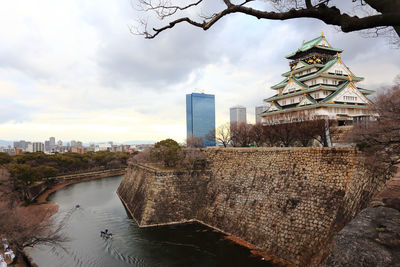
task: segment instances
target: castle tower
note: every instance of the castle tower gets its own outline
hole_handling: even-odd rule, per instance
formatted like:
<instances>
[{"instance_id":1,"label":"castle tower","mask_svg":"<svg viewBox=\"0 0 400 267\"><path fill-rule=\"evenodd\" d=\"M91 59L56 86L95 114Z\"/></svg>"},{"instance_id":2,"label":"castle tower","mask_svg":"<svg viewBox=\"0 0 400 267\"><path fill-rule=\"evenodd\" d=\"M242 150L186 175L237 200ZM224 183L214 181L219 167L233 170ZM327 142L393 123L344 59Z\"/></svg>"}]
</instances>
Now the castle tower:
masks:
<instances>
[{"instance_id":1,"label":"castle tower","mask_svg":"<svg viewBox=\"0 0 400 267\"><path fill-rule=\"evenodd\" d=\"M289 64L290 70L282 74L284 80L271 87L277 94L263 101L270 103L270 108L261 114L263 123L284 123L289 116L292 119L298 116L306 116L310 118L325 118L337 120L339 125L347 124L357 120L368 119L372 114L370 108L372 103L366 96L373 93L374 91L357 87L356 83L363 80L364 78L356 76L343 62L340 55L343 51L342 49L333 48L327 41L323 33L319 37L303 43L301 47L286 57L290 60Z\"/></svg>"}]
</instances>

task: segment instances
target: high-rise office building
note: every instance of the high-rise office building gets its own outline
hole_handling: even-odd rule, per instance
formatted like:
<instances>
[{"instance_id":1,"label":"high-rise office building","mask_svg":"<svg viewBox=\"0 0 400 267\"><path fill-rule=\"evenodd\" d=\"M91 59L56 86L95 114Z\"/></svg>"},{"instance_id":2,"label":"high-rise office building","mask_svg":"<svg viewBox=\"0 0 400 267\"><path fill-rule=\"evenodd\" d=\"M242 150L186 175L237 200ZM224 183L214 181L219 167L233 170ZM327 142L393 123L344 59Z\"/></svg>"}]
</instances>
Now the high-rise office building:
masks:
<instances>
[{"instance_id":1,"label":"high-rise office building","mask_svg":"<svg viewBox=\"0 0 400 267\"><path fill-rule=\"evenodd\" d=\"M255 120L256 124L259 123L261 123L262 120L261 113L265 112L269 107L269 105L263 105L259 106L256 106L255 109Z\"/></svg>"},{"instance_id":2,"label":"high-rise office building","mask_svg":"<svg viewBox=\"0 0 400 267\"><path fill-rule=\"evenodd\" d=\"M235 123L236 124L245 123L247 122L246 113L246 108L242 106L236 106L230 108L230 122L231 124Z\"/></svg>"},{"instance_id":3,"label":"high-rise office building","mask_svg":"<svg viewBox=\"0 0 400 267\"><path fill-rule=\"evenodd\" d=\"M187 131L187 138L195 137L198 138L202 138L205 146L216 146L215 137L215 96L213 95L201 93L186 94L186 109Z\"/></svg>"}]
</instances>

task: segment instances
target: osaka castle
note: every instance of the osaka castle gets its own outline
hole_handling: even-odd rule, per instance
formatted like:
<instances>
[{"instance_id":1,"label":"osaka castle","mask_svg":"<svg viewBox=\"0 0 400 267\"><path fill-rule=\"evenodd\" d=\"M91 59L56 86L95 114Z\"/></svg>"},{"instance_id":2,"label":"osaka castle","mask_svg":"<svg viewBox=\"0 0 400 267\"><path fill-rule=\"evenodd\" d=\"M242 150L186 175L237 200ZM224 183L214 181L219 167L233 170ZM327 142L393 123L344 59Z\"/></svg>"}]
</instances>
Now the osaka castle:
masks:
<instances>
[{"instance_id":1,"label":"osaka castle","mask_svg":"<svg viewBox=\"0 0 400 267\"><path fill-rule=\"evenodd\" d=\"M290 60L289 64L290 70L282 74L284 79L271 87L277 94L264 100L270 104L269 108L261 114L263 123L283 123L288 120L292 121L301 116L309 118L324 118L336 120L340 126L350 124L354 121L367 119L373 115L372 111L370 110L372 103L366 96L371 95L374 91L357 87L357 83L365 79L354 74L344 63L341 57L342 49L334 48L329 44L323 33L319 37L303 43L300 48L285 57Z\"/></svg>"}]
</instances>

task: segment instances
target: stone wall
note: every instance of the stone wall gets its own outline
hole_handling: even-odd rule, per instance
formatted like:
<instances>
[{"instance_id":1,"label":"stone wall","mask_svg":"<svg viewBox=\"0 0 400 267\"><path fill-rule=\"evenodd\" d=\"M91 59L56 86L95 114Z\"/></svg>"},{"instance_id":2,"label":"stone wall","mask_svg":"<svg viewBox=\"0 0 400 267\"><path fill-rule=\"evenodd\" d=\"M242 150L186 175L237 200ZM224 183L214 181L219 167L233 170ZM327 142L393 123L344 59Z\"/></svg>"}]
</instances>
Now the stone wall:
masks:
<instances>
[{"instance_id":1,"label":"stone wall","mask_svg":"<svg viewBox=\"0 0 400 267\"><path fill-rule=\"evenodd\" d=\"M240 238L267 252L297 265L318 265L326 255L328 245L335 234L366 205L375 192L383 186L385 179L382 175L374 175L365 168L357 151L349 148L210 148L205 150L210 162L210 168L203 172L182 172L164 171L139 165L131 166L118 189L118 194L131 214L140 226L144 226L197 220Z\"/></svg>"}]
</instances>

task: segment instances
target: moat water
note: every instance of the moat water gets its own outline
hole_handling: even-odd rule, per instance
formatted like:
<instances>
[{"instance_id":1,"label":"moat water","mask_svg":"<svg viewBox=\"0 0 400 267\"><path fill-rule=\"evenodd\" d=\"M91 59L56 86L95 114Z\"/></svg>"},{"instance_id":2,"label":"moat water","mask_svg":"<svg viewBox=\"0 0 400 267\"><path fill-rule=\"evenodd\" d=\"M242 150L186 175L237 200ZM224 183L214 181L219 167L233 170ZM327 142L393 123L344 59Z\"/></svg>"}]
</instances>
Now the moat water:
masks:
<instances>
[{"instance_id":1,"label":"moat water","mask_svg":"<svg viewBox=\"0 0 400 267\"><path fill-rule=\"evenodd\" d=\"M69 266L82 266L86 267L95 266L150 266L170 267L202 266L206 267L219 266L273 266L259 257L253 256L247 248L238 245L226 239L224 235L202 225L198 224L190 224L151 228L139 228L135 222L130 218L116 193L117 188L123 176L117 176L70 185L59 190L50 195L49 200L55 202L59 205L59 212L54 216L58 221L64 218L66 225L64 231L66 235L70 240L64 244L63 248L43 246L32 249L28 252L40 267ZM107 239L100 237L100 230L108 229L114 233L113 238ZM74 208L75 204L80 204L80 208Z\"/></svg>"}]
</instances>

